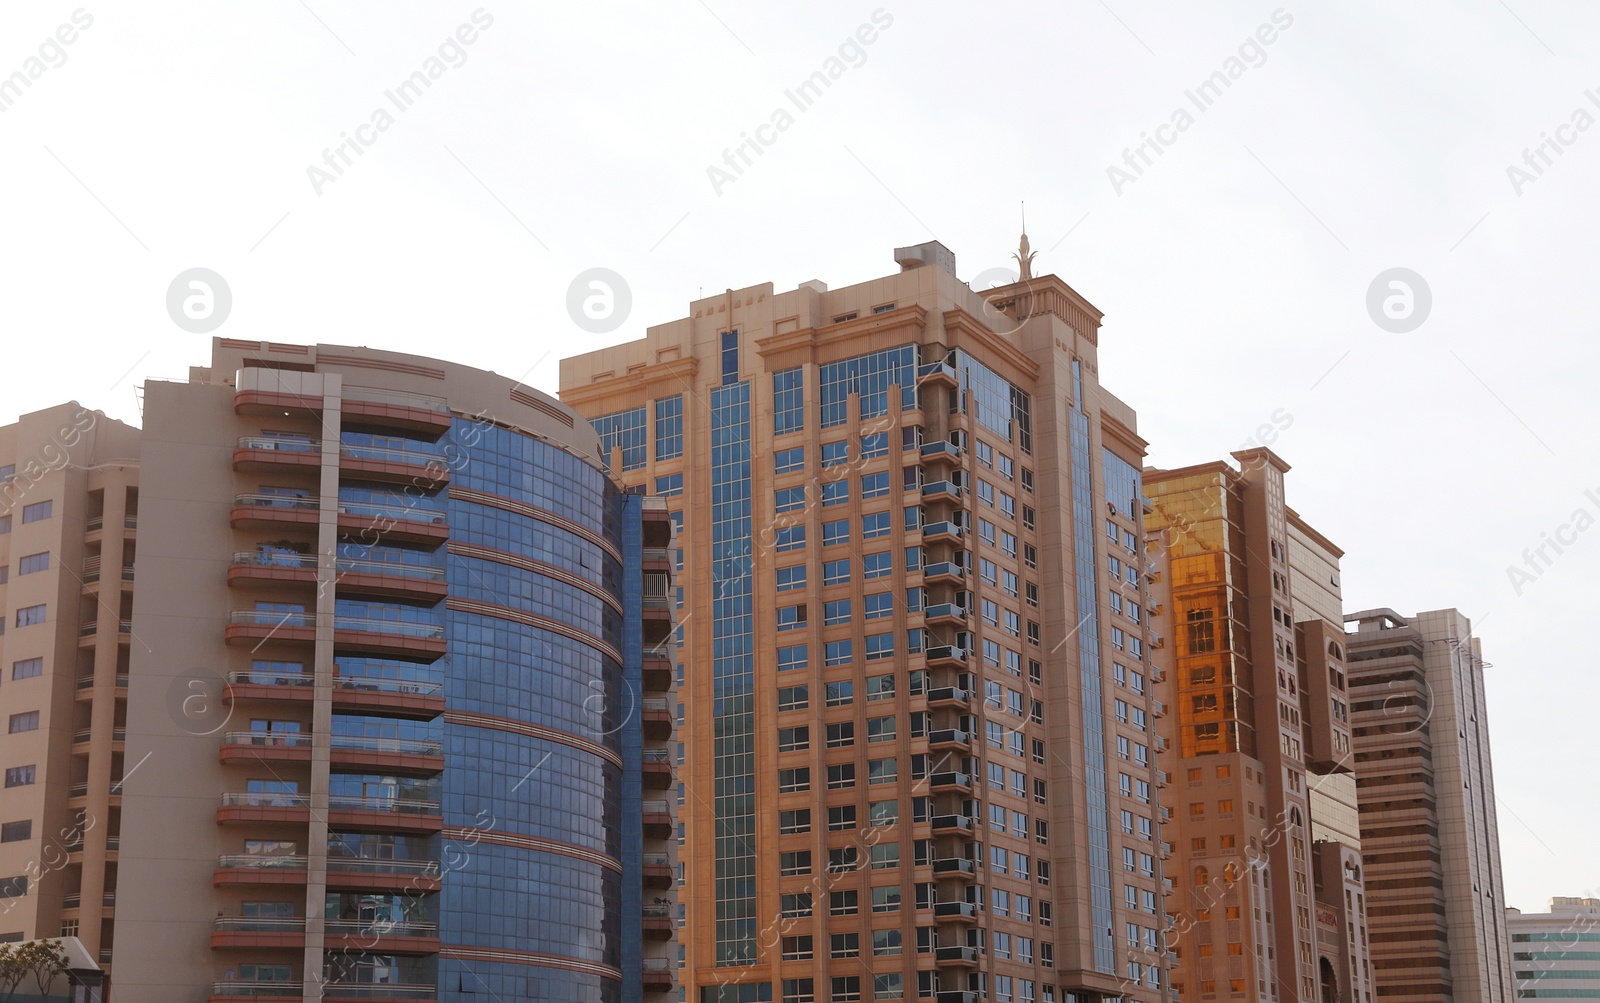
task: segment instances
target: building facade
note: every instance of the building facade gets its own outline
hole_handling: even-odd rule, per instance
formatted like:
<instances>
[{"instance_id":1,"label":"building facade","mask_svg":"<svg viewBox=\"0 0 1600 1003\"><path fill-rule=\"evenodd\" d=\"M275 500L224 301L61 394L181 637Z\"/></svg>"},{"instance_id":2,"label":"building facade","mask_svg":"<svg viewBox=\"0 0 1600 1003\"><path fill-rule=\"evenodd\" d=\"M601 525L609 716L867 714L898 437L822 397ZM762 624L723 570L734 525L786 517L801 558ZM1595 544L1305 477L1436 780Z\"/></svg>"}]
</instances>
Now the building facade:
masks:
<instances>
[{"instance_id":1,"label":"building facade","mask_svg":"<svg viewBox=\"0 0 1600 1003\"><path fill-rule=\"evenodd\" d=\"M1173 996L1194 1003L1212 1000L1372 1003L1359 832L1355 820L1338 568L1342 552L1285 505L1285 462L1264 447L1233 453L1238 466L1222 461L1171 470L1145 470L1151 555L1159 570L1155 587L1157 625L1174 639L1164 650L1156 689L1162 704L1173 708L1163 719L1162 772L1170 779L1170 816L1163 833L1170 850Z\"/></svg>"},{"instance_id":2,"label":"building facade","mask_svg":"<svg viewBox=\"0 0 1600 1003\"><path fill-rule=\"evenodd\" d=\"M1376 989L1382 1003L1504 1003L1512 991L1481 648L1468 619L1455 610L1436 610L1404 618L1391 609L1371 609L1346 615L1352 719L1362 837L1367 862L1371 947Z\"/></svg>"},{"instance_id":3,"label":"building facade","mask_svg":"<svg viewBox=\"0 0 1600 1003\"><path fill-rule=\"evenodd\" d=\"M111 552L133 569L132 537L140 534L135 594L124 570L119 603L86 575L67 590L83 613L68 642L78 672L63 690L72 719L58 728L66 755L48 771L68 806L87 818L82 865L37 888L37 915L88 936L83 907L90 905L118 1003L234 1000L647 1000L671 994L672 804L658 793L670 788L670 670L649 652L669 637L670 523L661 504L618 488L597 460L595 432L558 402L489 373L392 352L222 340L187 382L148 383L136 448L145 504L120 483L64 485L56 496L86 573ZM116 872L114 941L99 920ZM100 869L89 849L100 828L112 839Z\"/></svg>"},{"instance_id":4,"label":"building facade","mask_svg":"<svg viewBox=\"0 0 1600 1003\"><path fill-rule=\"evenodd\" d=\"M1600 899L1589 897L1557 897L1550 900L1548 912L1524 913L1515 908L1508 908L1506 914L1512 954L1512 964L1516 995L1522 999L1600 999Z\"/></svg>"},{"instance_id":5,"label":"building facade","mask_svg":"<svg viewBox=\"0 0 1600 1003\"><path fill-rule=\"evenodd\" d=\"M23 941L63 935L76 938L102 966L110 961L118 876L121 797L117 782L123 773L138 510L138 430L72 403L22 416L17 423L0 429L0 714L7 722L0 740L5 777L0 793L0 940Z\"/></svg>"},{"instance_id":6,"label":"building facade","mask_svg":"<svg viewBox=\"0 0 1600 1003\"><path fill-rule=\"evenodd\" d=\"M1163 998L1156 788L1140 470L1144 449L1131 410L1098 385L1098 311L1056 276L1031 277L981 296L956 277L954 255L937 243L896 250L900 273L835 290L815 281L781 293L765 283L691 302L689 317L650 328L645 339L563 360L562 399L596 424L618 477L670 498L680 534L681 826L685 996L699 1003L897 999L1044 1001Z\"/></svg>"}]
</instances>

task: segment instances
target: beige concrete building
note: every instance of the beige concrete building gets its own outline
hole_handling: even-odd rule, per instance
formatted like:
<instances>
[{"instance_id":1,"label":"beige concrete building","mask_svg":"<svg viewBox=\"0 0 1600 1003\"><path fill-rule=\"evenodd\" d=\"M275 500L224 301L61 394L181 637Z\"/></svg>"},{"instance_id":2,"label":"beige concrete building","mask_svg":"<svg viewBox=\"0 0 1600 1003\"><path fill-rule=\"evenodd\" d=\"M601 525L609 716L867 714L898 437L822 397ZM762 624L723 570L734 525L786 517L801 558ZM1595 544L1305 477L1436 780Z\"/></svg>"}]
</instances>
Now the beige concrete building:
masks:
<instances>
[{"instance_id":1,"label":"beige concrete building","mask_svg":"<svg viewBox=\"0 0 1600 1003\"><path fill-rule=\"evenodd\" d=\"M1515 908L1508 908L1506 914L1511 946L1516 995L1522 999L1600 999L1600 900L1592 897L1559 897L1550 899L1548 912L1524 913Z\"/></svg>"},{"instance_id":2,"label":"beige concrete building","mask_svg":"<svg viewBox=\"0 0 1600 1003\"><path fill-rule=\"evenodd\" d=\"M782 292L765 283L692 301L686 317L649 328L644 339L563 360L561 398L595 423L624 482L669 494L682 530L682 812L685 990L694 1003L934 998L949 1003L1163 998L1154 744L1140 470L1144 449L1132 411L1097 381L1099 311L1053 274L1034 278L1024 237L1021 282L980 295L956 277L954 256L937 242L897 250L898 273L835 290L815 280Z\"/></svg>"},{"instance_id":3,"label":"beige concrete building","mask_svg":"<svg viewBox=\"0 0 1600 1003\"><path fill-rule=\"evenodd\" d=\"M1371 609L1346 615L1352 718L1362 839L1367 865L1371 948L1377 994L1382 1003L1507 1003L1512 991L1481 648L1468 619L1450 608L1403 617L1390 609Z\"/></svg>"},{"instance_id":4,"label":"beige concrete building","mask_svg":"<svg viewBox=\"0 0 1600 1003\"><path fill-rule=\"evenodd\" d=\"M1342 552L1285 505L1285 463L1267 448L1234 452L1238 467L1222 461L1171 470L1145 470L1151 550L1159 569L1155 589L1158 627L1172 633L1156 692L1174 711L1163 719L1162 771L1171 777L1169 820L1163 830L1170 852L1169 943L1174 949L1173 993L1182 1000L1372 1002L1348 726L1338 562Z\"/></svg>"},{"instance_id":5,"label":"beige concrete building","mask_svg":"<svg viewBox=\"0 0 1600 1003\"><path fill-rule=\"evenodd\" d=\"M0 431L0 676L1 760L5 773L0 795L0 940L17 941L74 935L100 964L110 967L119 872L119 839L122 827L120 783L126 770L124 732L131 647L132 592L137 541L139 451L138 430L72 403L26 415Z\"/></svg>"},{"instance_id":6,"label":"beige concrete building","mask_svg":"<svg viewBox=\"0 0 1600 1003\"><path fill-rule=\"evenodd\" d=\"M75 933L110 966L116 1003L296 1003L339 998L385 1003L468 998L639 1003L670 998L675 985L670 661L671 524L660 501L622 490L602 469L594 430L557 401L489 372L369 348L214 340L211 365L192 368L188 381L147 384L142 433L70 407L28 416L0 437L10 514L0 517L8 628L0 642L11 676L0 687L11 722L1 803L8 935Z\"/></svg>"}]
</instances>

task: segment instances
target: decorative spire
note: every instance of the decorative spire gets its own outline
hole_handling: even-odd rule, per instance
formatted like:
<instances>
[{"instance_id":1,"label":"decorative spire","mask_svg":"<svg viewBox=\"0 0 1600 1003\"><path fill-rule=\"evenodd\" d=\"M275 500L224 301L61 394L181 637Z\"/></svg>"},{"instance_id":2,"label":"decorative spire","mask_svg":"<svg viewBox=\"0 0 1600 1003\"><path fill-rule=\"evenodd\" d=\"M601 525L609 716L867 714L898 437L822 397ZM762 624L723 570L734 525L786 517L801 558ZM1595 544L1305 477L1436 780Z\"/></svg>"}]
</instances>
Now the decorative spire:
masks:
<instances>
[{"instance_id":1,"label":"decorative spire","mask_svg":"<svg viewBox=\"0 0 1600 1003\"><path fill-rule=\"evenodd\" d=\"M1026 232L1025 209L1025 202L1022 202L1022 230L1019 249L1013 256L1019 265L1019 281L1029 281L1032 277L1032 262L1037 253L1030 251L1029 242Z\"/></svg>"}]
</instances>

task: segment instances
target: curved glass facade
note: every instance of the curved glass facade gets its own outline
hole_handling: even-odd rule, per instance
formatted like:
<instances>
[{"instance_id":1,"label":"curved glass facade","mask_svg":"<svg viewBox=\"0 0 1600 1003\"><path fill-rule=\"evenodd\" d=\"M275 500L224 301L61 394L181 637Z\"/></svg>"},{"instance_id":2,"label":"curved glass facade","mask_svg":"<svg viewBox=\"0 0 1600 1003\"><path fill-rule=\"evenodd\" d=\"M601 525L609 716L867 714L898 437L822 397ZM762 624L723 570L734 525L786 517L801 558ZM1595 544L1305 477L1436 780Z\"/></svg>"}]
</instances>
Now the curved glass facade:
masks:
<instances>
[{"instance_id":1,"label":"curved glass facade","mask_svg":"<svg viewBox=\"0 0 1600 1003\"><path fill-rule=\"evenodd\" d=\"M621 548L622 497L602 471L557 447L503 429L457 420L451 436L463 450L451 486L507 502L451 497L447 503L452 545L505 552L508 562L452 551L445 565L450 600L443 614L448 654L439 662L447 711L442 732L446 767L440 794L445 830L444 875L438 913L441 943L438 980L439 1000L623 1000L622 983L613 972L622 968L623 730L633 721L621 664L612 653L624 650L623 569L618 558L569 523ZM551 574L509 563L512 559L548 565L615 597L615 604ZM565 632L521 620L559 623ZM513 952L517 960L495 960L495 952ZM480 604L505 609L506 613L483 612Z\"/></svg>"}]
</instances>

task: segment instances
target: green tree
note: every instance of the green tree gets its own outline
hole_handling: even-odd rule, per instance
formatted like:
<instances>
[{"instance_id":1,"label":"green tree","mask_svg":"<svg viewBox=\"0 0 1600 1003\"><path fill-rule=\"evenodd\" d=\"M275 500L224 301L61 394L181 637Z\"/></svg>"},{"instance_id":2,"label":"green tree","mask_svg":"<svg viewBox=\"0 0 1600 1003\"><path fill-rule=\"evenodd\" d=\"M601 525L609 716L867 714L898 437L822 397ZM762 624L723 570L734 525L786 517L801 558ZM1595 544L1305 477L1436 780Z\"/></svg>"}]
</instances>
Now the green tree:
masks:
<instances>
[{"instance_id":1,"label":"green tree","mask_svg":"<svg viewBox=\"0 0 1600 1003\"><path fill-rule=\"evenodd\" d=\"M23 964L21 947L10 943L0 944L0 999L8 1003L12 1000L17 989L30 973L30 969Z\"/></svg>"},{"instance_id":2,"label":"green tree","mask_svg":"<svg viewBox=\"0 0 1600 1003\"><path fill-rule=\"evenodd\" d=\"M36 940L22 945L16 952L26 975L31 975L39 990L41 998L46 997L53 982L67 970L68 958L59 940Z\"/></svg>"}]
</instances>

